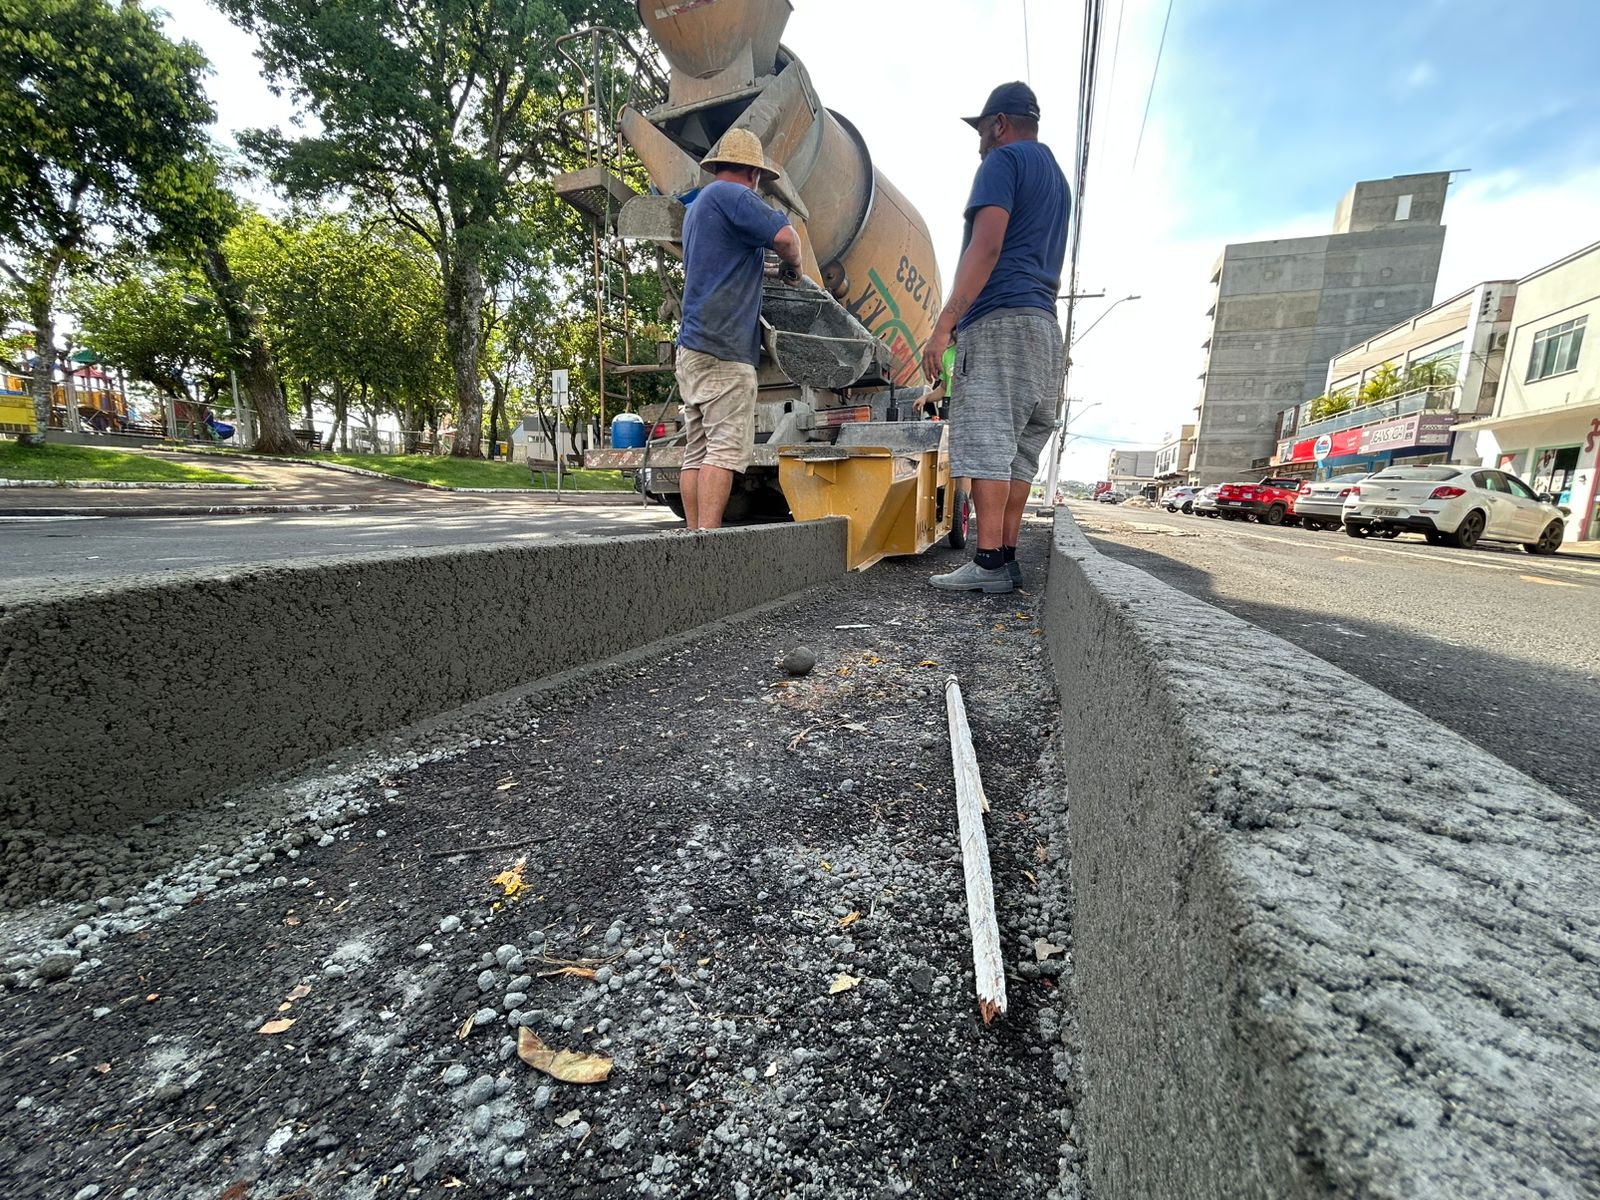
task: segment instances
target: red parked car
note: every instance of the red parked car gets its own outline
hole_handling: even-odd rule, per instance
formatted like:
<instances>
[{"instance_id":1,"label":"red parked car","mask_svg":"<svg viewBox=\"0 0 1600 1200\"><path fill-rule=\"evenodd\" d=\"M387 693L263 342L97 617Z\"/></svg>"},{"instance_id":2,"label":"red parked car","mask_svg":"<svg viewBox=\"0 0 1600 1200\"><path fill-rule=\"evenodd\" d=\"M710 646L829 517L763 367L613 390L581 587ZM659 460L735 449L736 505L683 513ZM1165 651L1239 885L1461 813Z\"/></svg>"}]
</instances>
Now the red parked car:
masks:
<instances>
[{"instance_id":1,"label":"red parked car","mask_svg":"<svg viewBox=\"0 0 1600 1200\"><path fill-rule=\"evenodd\" d=\"M1294 507L1302 482L1299 478L1269 477L1257 483L1225 483L1219 488L1216 500L1218 512L1224 519L1241 519L1252 515L1261 523L1274 526L1294 521L1295 513Z\"/></svg>"}]
</instances>

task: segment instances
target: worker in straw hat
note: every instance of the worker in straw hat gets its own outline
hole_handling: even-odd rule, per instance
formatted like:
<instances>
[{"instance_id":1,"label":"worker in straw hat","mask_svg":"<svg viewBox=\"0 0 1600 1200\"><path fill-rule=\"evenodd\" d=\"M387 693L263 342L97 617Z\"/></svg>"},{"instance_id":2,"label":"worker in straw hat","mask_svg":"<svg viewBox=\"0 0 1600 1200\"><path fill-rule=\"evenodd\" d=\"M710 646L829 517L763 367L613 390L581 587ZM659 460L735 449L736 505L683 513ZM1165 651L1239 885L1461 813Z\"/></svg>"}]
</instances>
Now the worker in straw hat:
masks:
<instances>
[{"instance_id":1,"label":"worker in straw hat","mask_svg":"<svg viewBox=\"0 0 1600 1200\"><path fill-rule=\"evenodd\" d=\"M686 442L680 483L689 530L720 528L735 474L748 469L752 454L760 340L759 318L765 249L773 249L783 263L782 276L786 284L800 281L801 240L786 216L761 200L755 190L762 181L778 179L780 172L767 161L758 137L746 129L730 129L700 164L715 177L695 195L685 215L683 239L685 283L676 365Z\"/></svg>"}]
</instances>

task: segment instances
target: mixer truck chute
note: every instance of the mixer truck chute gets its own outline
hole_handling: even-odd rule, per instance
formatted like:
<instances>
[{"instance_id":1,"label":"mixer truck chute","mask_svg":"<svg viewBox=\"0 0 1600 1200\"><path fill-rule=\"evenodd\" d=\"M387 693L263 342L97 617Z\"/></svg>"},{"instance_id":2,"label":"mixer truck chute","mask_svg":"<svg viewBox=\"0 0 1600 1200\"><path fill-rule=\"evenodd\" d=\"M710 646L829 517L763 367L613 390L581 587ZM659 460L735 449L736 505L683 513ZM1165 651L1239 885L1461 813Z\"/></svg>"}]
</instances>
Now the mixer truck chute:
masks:
<instances>
[{"instance_id":1,"label":"mixer truck chute","mask_svg":"<svg viewBox=\"0 0 1600 1200\"><path fill-rule=\"evenodd\" d=\"M753 132L784 175L762 186L764 198L787 212L801 240L805 283L792 289L772 278L762 292L763 360L760 364L755 462L730 503L730 518L751 507L793 511L800 520L845 509L861 513L878 483L853 484L853 476L897 481L880 508L906 512L910 530L885 530L882 512L868 513L886 551L852 541L852 566L889 553L913 553L950 529L945 432L940 425L914 434L911 402L922 392L918 354L940 312L942 297L931 240L921 216L874 164L864 138L846 118L822 105L803 63L780 43L792 6L785 0L640 0L640 19L671 68L665 102L620 111L620 133L648 173L653 191L622 202L614 226L623 238L648 240L680 255L684 200L711 179L698 165L730 128ZM652 442L644 451L592 451L585 465L641 471L645 490L673 496L682 447ZM892 470L876 460L886 455L903 461ZM907 482L929 495L906 498ZM801 504L790 494L803 485L808 495ZM865 460L859 472L848 464L852 457Z\"/></svg>"}]
</instances>

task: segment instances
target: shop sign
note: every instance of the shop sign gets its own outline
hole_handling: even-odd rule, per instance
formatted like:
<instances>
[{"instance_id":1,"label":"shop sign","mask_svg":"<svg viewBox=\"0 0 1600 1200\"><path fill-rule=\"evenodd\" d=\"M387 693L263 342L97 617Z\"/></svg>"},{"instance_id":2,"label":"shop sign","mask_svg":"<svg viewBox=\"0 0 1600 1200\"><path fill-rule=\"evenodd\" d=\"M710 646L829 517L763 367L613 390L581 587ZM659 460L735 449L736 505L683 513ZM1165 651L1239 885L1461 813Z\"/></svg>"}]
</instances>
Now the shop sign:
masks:
<instances>
[{"instance_id":1,"label":"shop sign","mask_svg":"<svg viewBox=\"0 0 1600 1200\"><path fill-rule=\"evenodd\" d=\"M1396 449L1420 446L1445 445L1449 443L1454 422L1453 414L1417 414L1366 427L1361 430L1360 453L1377 453Z\"/></svg>"},{"instance_id":2,"label":"shop sign","mask_svg":"<svg viewBox=\"0 0 1600 1200\"><path fill-rule=\"evenodd\" d=\"M1280 444L1278 459L1280 463L1321 461L1327 458L1359 453L1359 430L1346 430L1314 439L1304 439L1294 443L1286 442Z\"/></svg>"}]
</instances>

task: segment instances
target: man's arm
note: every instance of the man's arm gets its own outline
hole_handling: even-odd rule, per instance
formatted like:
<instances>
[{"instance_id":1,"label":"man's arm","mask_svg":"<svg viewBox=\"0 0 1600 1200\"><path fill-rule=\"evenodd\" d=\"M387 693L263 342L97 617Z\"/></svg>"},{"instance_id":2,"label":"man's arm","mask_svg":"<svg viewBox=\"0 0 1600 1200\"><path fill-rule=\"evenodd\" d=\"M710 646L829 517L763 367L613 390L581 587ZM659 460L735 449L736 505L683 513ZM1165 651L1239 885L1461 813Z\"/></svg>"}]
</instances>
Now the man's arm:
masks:
<instances>
[{"instance_id":1,"label":"man's arm","mask_svg":"<svg viewBox=\"0 0 1600 1200\"><path fill-rule=\"evenodd\" d=\"M960 260L949 297L923 350L922 367L925 376L931 384L940 378L943 356L960 319L971 307L989 280L1000 255L1010 217L1009 210L994 206L984 206L974 216L972 237Z\"/></svg>"},{"instance_id":2,"label":"man's arm","mask_svg":"<svg viewBox=\"0 0 1600 1200\"><path fill-rule=\"evenodd\" d=\"M772 239L771 247L778 255L784 266L780 276L784 282L790 284L796 283L800 280L801 250L801 242L797 232L792 224L785 224Z\"/></svg>"}]
</instances>

